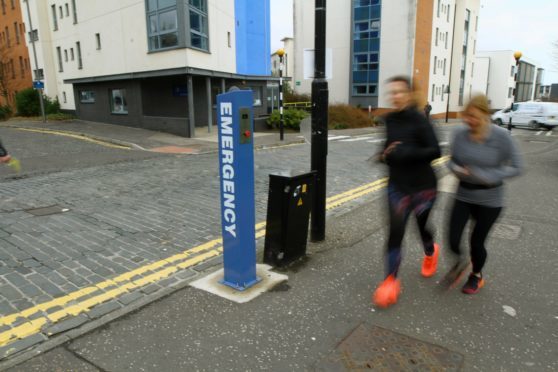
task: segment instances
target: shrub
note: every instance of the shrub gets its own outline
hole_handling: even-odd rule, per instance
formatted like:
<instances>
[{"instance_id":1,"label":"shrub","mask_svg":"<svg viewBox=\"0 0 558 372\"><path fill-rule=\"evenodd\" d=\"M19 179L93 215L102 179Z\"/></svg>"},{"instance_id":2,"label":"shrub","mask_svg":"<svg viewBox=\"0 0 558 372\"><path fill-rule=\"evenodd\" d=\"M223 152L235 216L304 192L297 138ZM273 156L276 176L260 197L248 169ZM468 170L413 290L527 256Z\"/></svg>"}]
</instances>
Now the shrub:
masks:
<instances>
[{"instance_id":1,"label":"shrub","mask_svg":"<svg viewBox=\"0 0 558 372\"><path fill-rule=\"evenodd\" d=\"M44 96L45 111L47 115L54 114L59 114L60 112L60 104L57 97L53 100L49 99L49 97Z\"/></svg>"},{"instance_id":2,"label":"shrub","mask_svg":"<svg viewBox=\"0 0 558 372\"><path fill-rule=\"evenodd\" d=\"M302 110L290 109L286 109L283 116L284 118L284 127L296 130L300 130L300 122L310 114ZM266 121L269 126L273 128L278 128L280 124L280 114L278 110L273 111L271 115Z\"/></svg>"},{"instance_id":3,"label":"shrub","mask_svg":"<svg viewBox=\"0 0 558 372\"><path fill-rule=\"evenodd\" d=\"M31 116L41 116L40 103L39 92L32 88L28 88L17 93L16 98L16 104L17 114L20 116L30 117ZM46 114L56 114L60 113L60 104L57 98L53 100L46 96L43 96Z\"/></svg>"},{"instance_id":4,"label":"shrub","mask_svg":"<svg viewBox=\"0 0 558 372\"><path fill-rule=\"evenodd\" d=\"M33 88L29 88L16 93L16 108L18 116L37 116L41 113L40 109L39 92Z\"/></svg>"},{"instance_id":5,"label":"shrub","mask_svg":"<svg viewBox=\"0 0 558 372\"><path fill-rule=\"evenodd\" d=\"M0 120L6 120L11 116L12 112L12 111L11 107L6 105L7 106L0 106Z\"/></svg>"},{"instance_id":6,"label":"shrub","mask_svg":"<svg viewBox=\"0 0 558 372\"><path fill-rule=\"evenodd\" d=\"M352 106L344 104L329 105L328 116L329 114L329 128L334 129L360 128L374 126L375 124L372 118L369 117L367 112Z\"/></svg>"},{"instance_id":7,"label":"shrub","mask_svg":"<svg viewBox=\"0 0 558 372\"><path fill-rule=\"evenodd\" d=\"M283 87L284 98L284 102L286 103L301 102L310 102L312 97L308 94L301 94L294 92L289 83L285 83Z\"/></svg>"}]
</instances>

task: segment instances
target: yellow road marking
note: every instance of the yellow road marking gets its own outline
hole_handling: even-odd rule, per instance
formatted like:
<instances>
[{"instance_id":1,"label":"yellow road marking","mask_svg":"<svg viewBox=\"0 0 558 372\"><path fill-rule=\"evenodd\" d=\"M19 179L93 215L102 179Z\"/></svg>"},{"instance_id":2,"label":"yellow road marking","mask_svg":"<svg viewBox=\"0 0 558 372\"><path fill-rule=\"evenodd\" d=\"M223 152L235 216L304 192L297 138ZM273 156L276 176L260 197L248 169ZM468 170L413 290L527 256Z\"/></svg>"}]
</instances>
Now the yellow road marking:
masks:
<instances>
[{"instance_id":1,"label":"yellow road marking","mask_svg":"<svg viewBox=\"0 0 558 372\"><path fill-rule=\"evenodd\" d=\"M32 132L45 134L49 134L68 137L81 140L92 143L111 148L131 150L131 146L120 145L109 142L104 141L95 139L82 135L75 133L70 132L53 130L43 129L21 128L14 128L14 129L22 131Z\"/></svg>"},{"instance_id":2,"label":"yellow road marking","mask_svg":"<svg viewBox=\"0 0 558 372\"><path fill-rule=\"evenodd\" d=\"M161 280L180 270L192 267L208 259L222 254L222 239L218 238L159 261L145 265L139 268L104 281L92 286L81 289L61 297L32 307L17 313L8 315L0 318L0 325L11 325L19 318L26 318L41 311L46 311L58 307L62 309L13 328L0 334L0 347L12 342L16 339L20 339L41 331L42 327L49 321L55 323L70 315L78 315L89 310L99 304L115 298L130 291ZM331 210L351 201L386 187L388 179L387 177L355 188L331 197L327 199L326 209ZM265 236L266 222L261 222L255 225L256 233L255 238L258 239ZM80 301L81 298L113 286L117 287L105 292ZM440 166L450 158L446 156L433 162L433 166ZM137 277L149 272L149 274L136 280L131 279ZM76 302L69 306L63 307L72 302ZM192 258L195 253L200 253Z\"/></svg>"}]
</instances>

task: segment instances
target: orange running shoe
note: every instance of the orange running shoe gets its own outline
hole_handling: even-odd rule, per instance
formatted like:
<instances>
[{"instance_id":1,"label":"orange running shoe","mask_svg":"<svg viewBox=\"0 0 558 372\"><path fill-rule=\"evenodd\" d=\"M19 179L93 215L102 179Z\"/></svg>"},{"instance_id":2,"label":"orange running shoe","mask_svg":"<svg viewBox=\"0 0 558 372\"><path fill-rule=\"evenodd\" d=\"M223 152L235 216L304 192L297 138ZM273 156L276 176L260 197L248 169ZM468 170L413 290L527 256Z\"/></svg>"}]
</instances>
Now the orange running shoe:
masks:
<instances>
[{"instance_id":1,"label":"orange running shoe","mask_svg":"<svg viewBox=\"0 0 558 372\"><path fill-rule=\"evenodd\" d=\"M436 243L434 243L434 251L432 255L430 256L425 255L422 266L421 272L422 276L427 278L431 277L436 273L438 260L439 250L439 245Z\"/></svg>"},{"instance_id":2,"label":"orange running shoe","mask_svg":"<svg viewBox=\"0 0 558 372\"><path fill-rule=\"evenodd\" d=\"M393 275L389 275L379 286L374 293L373 297L373 301L375 305L379 307L386 308L396 303L400 292L400 280L396 279Z\"/></svg>"}]
</instances>

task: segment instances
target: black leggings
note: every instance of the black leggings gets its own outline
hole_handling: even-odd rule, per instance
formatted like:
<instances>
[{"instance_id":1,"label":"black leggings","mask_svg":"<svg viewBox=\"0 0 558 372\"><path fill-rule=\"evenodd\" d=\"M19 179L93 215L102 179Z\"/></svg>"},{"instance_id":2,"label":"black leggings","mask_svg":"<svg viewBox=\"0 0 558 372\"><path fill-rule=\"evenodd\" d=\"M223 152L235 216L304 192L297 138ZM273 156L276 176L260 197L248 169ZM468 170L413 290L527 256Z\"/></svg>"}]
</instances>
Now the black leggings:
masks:
<instances>
[{"instance_id":1,"label":"black leggings","mask_svg":"<svg viewBox=\"0 0 558 372\"><path fill-rule=\"evenodd\" d=\"M489 232L501 213L502 207L488 207L456 200L451 213L449 231L449 240L451 249L456 255L461 255L460 244L462 234L466 224L470 217L475 221L470 238L470 251L473 268L473 273L480 273L486 261L487 253L484 244Z\"/></svg>"}]
</instances>

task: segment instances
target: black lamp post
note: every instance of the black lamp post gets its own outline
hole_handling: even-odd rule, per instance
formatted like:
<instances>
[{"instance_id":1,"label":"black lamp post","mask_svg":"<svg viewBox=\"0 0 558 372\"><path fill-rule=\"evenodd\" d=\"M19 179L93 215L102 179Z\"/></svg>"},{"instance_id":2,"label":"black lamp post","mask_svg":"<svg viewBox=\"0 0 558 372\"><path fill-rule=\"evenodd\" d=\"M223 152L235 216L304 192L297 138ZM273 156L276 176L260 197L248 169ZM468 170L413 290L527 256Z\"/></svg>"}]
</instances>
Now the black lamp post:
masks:
<instances>
[{"instance_id":1,"label":"black lamp post","mask_svg":"<svg viewBox=\"0 0 558 372\"><path fill-rule=\"evenodd\" d=\"M316 172L316 184L311 216L311 241L323 241L325 237L326 213L326 180L328 141L328 85L325 72L326 32L326 0L315 0L315 61L314 78L312 84L312 124L311 147L311 169Z\"/></svg>"},{"instance_id":2,"label":"black lamp post","mask_svg":"<svg viewBox=\"0 0 558 372\"><path fill-rule=\"evenodd\" d=\"M514 57L516 62L514 80L515 84L513 94L513 101L510 108L510 115L508 125L508 130L511 135L512 127L512 115L513 111L514 103L516 100L516 96L519 92L517 84L518 84L518 81L519 63L522 56L522 53L518 51L514 52Z\"/></svg>"}]
</instances>

